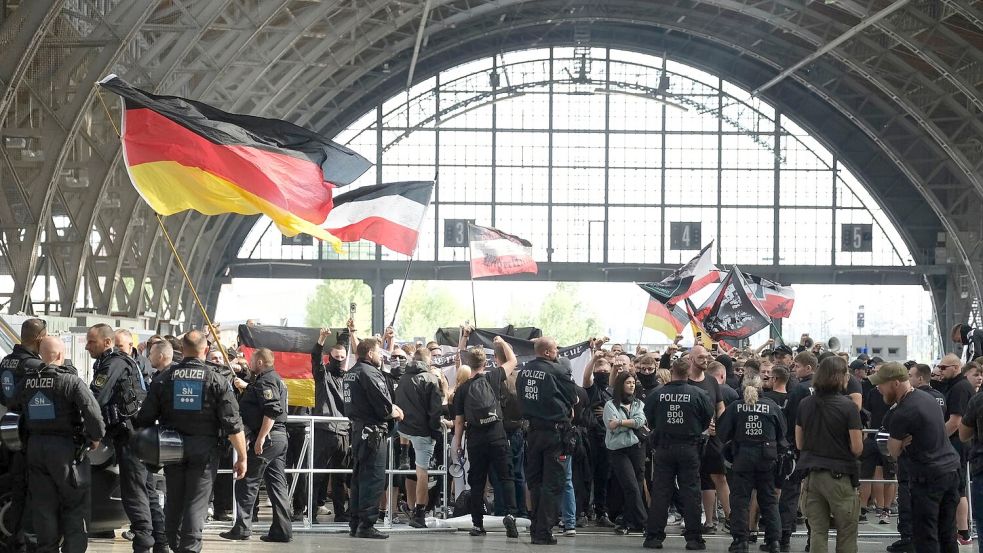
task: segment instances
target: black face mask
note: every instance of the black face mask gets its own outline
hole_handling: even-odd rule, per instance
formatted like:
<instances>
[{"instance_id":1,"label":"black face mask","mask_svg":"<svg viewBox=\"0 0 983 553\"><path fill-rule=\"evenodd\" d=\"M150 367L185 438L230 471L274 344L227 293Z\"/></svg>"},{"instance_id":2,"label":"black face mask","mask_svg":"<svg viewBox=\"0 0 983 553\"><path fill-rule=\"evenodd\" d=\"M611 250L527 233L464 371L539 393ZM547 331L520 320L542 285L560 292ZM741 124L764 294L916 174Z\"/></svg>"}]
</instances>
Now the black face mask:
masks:
<instances>
[{"instance_id":1,"label":"black face mask","mask_svg":"<svg viewBox=\"0 0 983 553\"><path fill-rule=\"evenodd\" d=\"M340 376L342 372L342 362L337 359L331 357L327 367L329 372L334 376Z\"/></svg>"},{"instance_id":2,"label":"black face mask","mask_svg":"<svg viewBox=\"0 0 983 553\"><path fill-rule=\"evenodd\" d=\"M596 384L603 387L607 387L609 383L609 378L610 374L607 372L596 372L592 375Z\"/></svg>"},{"instance_id":3,"label":"black face mask","mask_svg":"<svg viewBox=\"0 0 983 553\"><path fill-rule=\"evenodd\" d=\"M654 388L658 382L658 378L657 374L653 372L654 373L638 373L637 377L643 388L648 389Z\"/></svg>"}]
</instances>

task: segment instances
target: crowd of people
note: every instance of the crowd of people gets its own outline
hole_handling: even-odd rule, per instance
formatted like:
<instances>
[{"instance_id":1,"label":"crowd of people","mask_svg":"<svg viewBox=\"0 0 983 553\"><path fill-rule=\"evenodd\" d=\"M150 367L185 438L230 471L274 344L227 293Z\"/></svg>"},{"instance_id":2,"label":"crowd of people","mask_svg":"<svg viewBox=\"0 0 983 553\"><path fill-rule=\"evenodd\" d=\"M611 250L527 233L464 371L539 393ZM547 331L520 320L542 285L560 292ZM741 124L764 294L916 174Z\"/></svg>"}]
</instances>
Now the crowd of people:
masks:
<instances>
[{"instance_id":1,"label":"crowd of people","mask_svg":"<svg viewBox=\"0 0 983 553\"><path fill-rule=\"evenodd\" d=\"M381 336L359 339L350 321L346 340L323 328L310 354L315 388L314 407L291 407L272 351L257 348L247 360L234 349L224 353L200 330L134 343L131 333L101 324L89 328L86 349L95 361L91 383L83 383L65 357L63 341L47 335L43 319L28 319L21 328L21 343L0 364L1 401L8 411L20 413L24 448L12 454L7 473L21 485L19 546L30 551L85 551L91 468L84 452L112 446L119 471L121 496L134 552L199 552L206 517L231 521L233 497L236 505L233 527L220 535L227 540L251 539L261 486L272 505L272 523L263 541L290 542L292 520L347 522L352 538L386 539L375 526L384 515L421 529L446 500L454 505L453 516L470 515L470 536L486 536L485 518L493 516L509 538L519 538L519 519L528 518L532 544L548 546L586 526L606 527L619 534L640 536L643 547L661 549L669 531L683 534L687 550L705 550L705 534L730 533L730 551L745 552L757 542L766 553L790 552L792 535L802 523L807 529L806 552L825 553L834 527L837 553L856 551L859 523L896 524L901 538L886 547L889 552L951 552L972 542L969 499L979 528L983 507L983 475L967 490L969 468L983 467L982 339L967 324L952 328L952 339L961 348L934 364L886 362L879 358L830 351L804 334L796 347L770 340L758 348L681 347L682 335L663 351L627 350L605 338L590 340L591 356L578 379L552 338L535 339L535 358L520 364L508 340L496 336L491 349L468 345L471 328L463 327L456 352L436 343L399 343L390 328ZM306 467L305 424L290 424L289 415L318 415L313 438L313 468L333 470L315 474L311 491L300 477L291 497L286 467ZM435 483L445 447L467 477L455 478L447 499ZM183 442L178 458L165 463L162 459L163 431L178 432ZM162 506L152 483L162 464L167 488ZM434 361L454 355L453 377ZM402 469L388 490L388 468ZM232 469L227 478L216 474L220 467Z\"/></svg>"}]
</instances>

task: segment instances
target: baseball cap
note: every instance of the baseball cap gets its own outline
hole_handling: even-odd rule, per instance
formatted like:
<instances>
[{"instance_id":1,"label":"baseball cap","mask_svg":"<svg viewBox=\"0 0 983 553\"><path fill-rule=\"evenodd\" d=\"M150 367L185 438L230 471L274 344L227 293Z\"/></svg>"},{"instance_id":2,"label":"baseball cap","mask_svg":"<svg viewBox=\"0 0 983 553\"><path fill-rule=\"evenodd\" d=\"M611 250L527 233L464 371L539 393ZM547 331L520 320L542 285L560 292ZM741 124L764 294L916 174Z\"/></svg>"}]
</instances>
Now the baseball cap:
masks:
<instances>
[{"instance_id":1,"label":"baseball cap","mask_svg":"<svg viewBox=\"0 0 983 553\"><path fill-rule=\"evenodd\" d=\"M874 364L883 364L884 360L880 357L878 356L874 356L874 357L870 359L870 362Z\"/></svg>"},{"instance_id":2,"label":"baseball cap","mask_svg":"<svg viewBox=\"0 0 983 553\"><path fill-rule=\"evenodd\" d=\"M778 346L774 349L774 353L777 354L793 355L793 351L788 345L783 344Z\"/></svg>"},{"instance_id":3,"label":"baseball cap","mask_svg":"<svg viewBox=\"0 0 983 553\"><path fill-rule=\"evenodd\" d=\"M858 359L853 361L849 364L849 368L851 371L863 369L866 370L868 367L866 363Z\"/></svg>"},{"instance_id":4,"label":"baseball cap","mask_svg":"<svg viewBox=\"0 0 983 553\"><path fill-rule=\"evenodd\" d=\"M908 372L903 365L897 362L889 362L880 366L876 373L868 377L871 384L878 385L893 380L902 381L907 381L909 378Z\"/></svg>"}]
</instances>

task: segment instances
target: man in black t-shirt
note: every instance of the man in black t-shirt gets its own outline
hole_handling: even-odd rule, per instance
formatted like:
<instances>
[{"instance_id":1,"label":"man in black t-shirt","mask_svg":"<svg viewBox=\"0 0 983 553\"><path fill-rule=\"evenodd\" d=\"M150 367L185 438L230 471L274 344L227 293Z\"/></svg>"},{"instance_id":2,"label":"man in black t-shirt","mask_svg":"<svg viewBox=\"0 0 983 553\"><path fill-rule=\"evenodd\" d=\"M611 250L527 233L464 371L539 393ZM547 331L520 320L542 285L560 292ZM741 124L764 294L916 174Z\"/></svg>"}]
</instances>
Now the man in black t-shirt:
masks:
<instances>
[{"instance_id":1,"label":"man in black t-shirt","mask_svg":"<svg viewBox=\"0 0 983 553\"><path fill-rule=\"evenodd\" d=\"M490 470L494 471L502 487L506 514L503 521L508 538L518 538L515 519L516 505L511 450L504 428L502 410L500 402L505 376L503 371L497 368L485 373L485 354L482 347L474 347L467 351L472 367L472 377L455 391L453 405L456 416L452 452L460 451L463 434L467 428L467 448L469 464L468 480L471 492L469 505L473 524L470 536L482 536L486 534L483 524L485 490ZM483 399L491 399L490 410L482 409L479 419L476 411ZM485 393L479 393L475 386L481 386Z\"/></svg>"},{"instance_id":2,"label":"man in black t-shirt","mask_svg":"<svg viewBox=\"0 0 983 553\"><path fill-rule=\"evenodd\" d=\"M864 449L861 459L861 479L895 479L895 465L891 458L882 454L876 443L876 434L870 433L865 436ZM874 515L880 524L890 524L889 508L896 494L895 484L863 482L860 488L861 515L860 521L864 523L867 519L866 507L872 495L876 508ZM869 413L867 428L877 430L883 426L882 421L890 408L876 386L872 386L864 395L863 406L864 410Z\"/></svg>"},{"instance_id":3,"label":"man in black t-shirt","mask_svg":"<svg viewBox=\"0 0 983 553\"><path fill-rule=\"evenodd\" d=\"M726 469L722 452L723 447L720 441L716 438L715 421L723 413L725 406L718 381L705 372L710 363L711 355L703 346L697 345L691 349L688 358L690 362L688 383L705 391L714 409L715 415L709 429L709 437L702 456L700 466L700 480L705 519L703 534L713 534L716 529L715 518L718 493L726 518L730 515L729 496L729 487L725 477Z\"/></svg>"},{"instance_id":4,"label":"man in black t-shirt","mask_svg":"<svg viewBox=\"0 0 983 553\"><path fill-rule=\"evenodd\" d=\"M871 375L870 380L882 393L885 401L895 405L886 422L890 437L887 444L888 452L905 466L911 493L912 515L919 523L919 531L913 534L914 553L954 553L958 551L955 517L961 491L960 460L947 437L936 399L929 394L911 387L908 373L900 363L892 362L881 366L876 374Z\"/></svg>"},{"instance_id":5,"label":"man in black t-shirt","mask_svg":"<svg viewBox=\"0 0 983 553\"><path fill-rule=\"evenodd\" d=\"M941 373L946 401L946 414L945 431L956 451L959 455L962 466L961 473L964 494L967 483L967 459L961 442L958 436L958 429L971 397L976 393L974 387L966 377L966 372L976 365L970 365L962 366L959 357L954 354L948 354L942 358L938 365ZM957 527L959 531L958 539L961 545L968 545L971 541L968 523L968 501L964 495L959 504L956 515Z\"/></svg>"},{"instance_id":6,"label":"man in black t-shirt","mask_svg":"<svg viewBox=\"0 0 983 553\"><path fill-rule=\"evenodd\" d=\"M718 388L720 395L725 407L741 398L736 389L727 384L727 376L725 366L719 362L715 361L711 362L706 372L718 383Z\"/></svg>"}]
</instances>

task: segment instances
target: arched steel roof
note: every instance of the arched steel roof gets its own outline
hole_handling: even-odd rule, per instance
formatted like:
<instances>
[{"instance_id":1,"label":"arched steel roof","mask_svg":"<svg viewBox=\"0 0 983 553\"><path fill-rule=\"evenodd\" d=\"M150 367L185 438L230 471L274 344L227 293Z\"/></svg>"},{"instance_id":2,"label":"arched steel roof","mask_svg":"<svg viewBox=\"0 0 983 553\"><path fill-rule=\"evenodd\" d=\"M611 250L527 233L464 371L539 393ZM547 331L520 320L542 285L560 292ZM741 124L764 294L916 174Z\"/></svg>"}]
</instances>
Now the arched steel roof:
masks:
<instances>
[{"instance_id":1,"label":"arched steel roof","mask_svg":"<svg viewBox=\"0 0 983 553\"><path fill-rule=\"evenodd\" d=\"M60 297L74 298L98 312L118 312L132 317L150 311L160 320L194 315L192 299L149 210L135 194L120 163L119 141L93 82L111 71L144 88L198 98L226 109L288 119L327 133L338 131L376 103L404 88L424 7L430 6L414 80L475 57L527 46L573 44L575 30L588 28L593 45L622 47L668 55L754 89L846 33L850 38L763 93L764 98L795 116L860 174L900 229L918 263L951 263L949 281L932 282L937 307L954 288L979 298L983 266L981 202L983 198L983 2L970 0L781 0L759 1L719 0L418 0L9 0L0 25L0 123L4 142L0 146L0 232L0 252L17 284L10 307L14 312L29 308L29 285L40 275L51 275ZM184 214L166 218L167 227L210 305L215 304L223 269L253 223L248 217ZM894 12L859 31L862 22L889 6ZM949 320L966 312L949 301ZM74 314L77 302L63 302L62 314Z\"/></svg>"}]
</instances>

